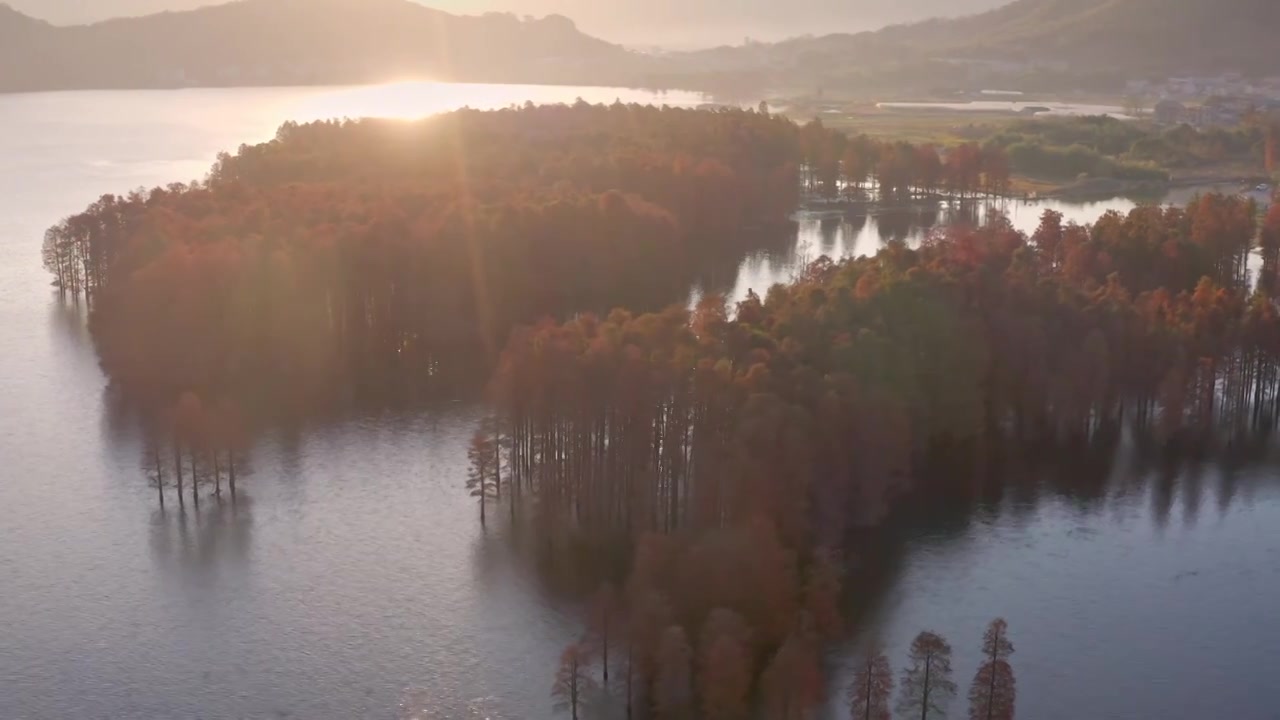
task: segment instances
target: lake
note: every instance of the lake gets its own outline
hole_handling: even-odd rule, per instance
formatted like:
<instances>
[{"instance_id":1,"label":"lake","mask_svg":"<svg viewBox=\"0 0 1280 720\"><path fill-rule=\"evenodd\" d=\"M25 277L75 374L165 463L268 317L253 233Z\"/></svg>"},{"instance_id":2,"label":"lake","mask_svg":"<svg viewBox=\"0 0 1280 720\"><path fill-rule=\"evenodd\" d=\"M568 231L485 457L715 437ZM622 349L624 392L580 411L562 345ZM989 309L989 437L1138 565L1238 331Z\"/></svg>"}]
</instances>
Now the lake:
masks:
<instances>
[{"instance_id":1,"label":"lake","mask_svg":"<svg viewBox=\"0 0 1280 720\"><path fill-rule=\"evenodd\" d=\"M0 719L300 718L477 718L545 720L554 716L548 694L558 653L581 632L579 600L548 579L499 526L483 533L464 487L467 442L480 409L464 401L412 412L383 412L274 433L257 443L238 504L203 502L200 512L160 512L140 472L141 432L108 392L79 310L59 304L40 265L40 238L48 226L107 192L201 177L218 151L270 138L281 121L376 114L405 118L465 105L485 109L523 102L632 101L701 105L702 96L607 89L415 84L389 87L62 93L0 96L0 541ZM1016 647L1020 717L1042 719L1274 720L1270 691L1280 673L1280 626L1273 622L1280 585L1280 489L1272 454L1244 466L1162 473L1130 460L1124 445L1111 470L1089 497L1059 492L1052 477L1034 477L983 504L957 504L895 519L864 552L875 573L854 590L859 622L832 658L832 697L843 695L845 659L874 636L885 641L898 668L913 634L929 627L951 638L962 695L976 666L982 629L997 614L1008 618ZM916 210L861 218L802 216L797 237L705 278L702 286L737 298L786 278L817 255L873 252L887 239L916 239L947 210ZM1081 222L1131 202L1110 202L1054 206ZM1045 203L1005 208L1017 227L1033 228Z\"/></svg>"}]
</instances>

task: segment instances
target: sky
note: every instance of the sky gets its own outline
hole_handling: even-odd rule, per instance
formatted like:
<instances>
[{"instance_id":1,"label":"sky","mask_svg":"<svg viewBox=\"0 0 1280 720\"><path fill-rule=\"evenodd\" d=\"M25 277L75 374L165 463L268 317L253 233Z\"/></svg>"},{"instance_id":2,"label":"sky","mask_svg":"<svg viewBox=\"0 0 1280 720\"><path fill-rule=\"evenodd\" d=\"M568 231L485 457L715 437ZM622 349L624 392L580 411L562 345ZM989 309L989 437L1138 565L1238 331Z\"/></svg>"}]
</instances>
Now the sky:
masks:
<instances>
[{"instance_id":1,"label":"sky","mask_svg":"<svg viewBox=\"0 0 1280 720\"><path fill-rule=\"evenodd\" d=\"M662 46L683 48L740 43L747 37L759 40L775 40L798 35L870 30L894 23L979 11L1003 4L1003 0L418 0L423 4L456 13L472 14L498 10L526 15L562 14L574 20L583 31L611 41L637 46ZM206 4L216 4L216 0L0 0L27 14L58 24L89 22L115 16L144 14L169 9L185 9Z\"/></svg>"}]
</instances>

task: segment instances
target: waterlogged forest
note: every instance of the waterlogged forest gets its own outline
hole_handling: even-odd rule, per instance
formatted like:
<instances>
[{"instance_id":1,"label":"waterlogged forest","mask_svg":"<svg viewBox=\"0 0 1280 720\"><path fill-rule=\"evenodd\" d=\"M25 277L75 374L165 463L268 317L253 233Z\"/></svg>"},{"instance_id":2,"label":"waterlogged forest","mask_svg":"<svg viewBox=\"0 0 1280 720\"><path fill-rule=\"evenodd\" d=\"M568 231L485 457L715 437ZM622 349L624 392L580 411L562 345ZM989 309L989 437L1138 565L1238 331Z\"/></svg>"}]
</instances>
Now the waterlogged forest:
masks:
<instances>
[{"instance_id":1,"label":"waterlogged forest","mask_svg":"<svg viewBox=\"0 0 1280 720\"><path fill-rule=\"evenodd\" d=\"M477 523L515 527L542 557L573 565L598 585L582 634L547 680L567 715L675 718L809 718L832 685L847 685L854 717L940 717L953 693L949 642L932 632L918 636L897 686L888 658L873 650L852 677L824 677L823 649L842 635L865 528L921 498L971 490L1013 457L1113 441L1123 431L1170 457L1202 454L1247 432L1271 430L1280 412L1280 209L1263 215L1249 199L1207 194L1183 208L1144 207L1079 226L1047 211L1034 234L1018 233L994 210L981 225L942 227L916 248L892 242L873 257L816 260L789 284L754 292L732 308L715 296L687 308L688 285L708 257L741 253L789 225L795 208L818 197L878 202L999 195L1008 188L1008 161L998 150L876 142L754 111L580 105L460 112L414 122L364 121L283 126L274 141L222 156L203 181L105 198L48 231L43 259L67 301L88 304L92 338L107 376L152 428L144 465L162 503L235 493L258 431L285 416L328 411L355 402L423 401L473 384L486 386L486 412L470 445L471 476L455 480L476 497ZM970 694L971 718L1014 717L1007 625L996 620L982 642L983 663Z\"/></svg>"}]
</instances>

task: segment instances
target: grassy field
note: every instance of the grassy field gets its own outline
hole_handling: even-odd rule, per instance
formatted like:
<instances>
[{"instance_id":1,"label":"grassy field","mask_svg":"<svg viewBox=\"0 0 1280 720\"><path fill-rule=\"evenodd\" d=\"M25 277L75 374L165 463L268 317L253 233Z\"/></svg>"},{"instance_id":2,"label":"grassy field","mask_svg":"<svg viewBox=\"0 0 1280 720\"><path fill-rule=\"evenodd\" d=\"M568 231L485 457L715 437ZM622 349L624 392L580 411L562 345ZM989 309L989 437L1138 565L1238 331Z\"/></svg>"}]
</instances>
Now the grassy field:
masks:
<instances>
[{"instance_id":1,"label":"grassy field","mask_svg":"<svg viewBox=\"0 0 1280 720\"><path fill-rule=\"evenodd\" d=\"M828 127L854 134L864 134L882 140L900 140L916 143L932 143L948 145L981 140L1024 117L1012 114L937 110L881 110L871 103L820 109L813 106L795 106L787 111L787 115L800 122L806 122L816 116Z\"/></svg>"}]
</instances>

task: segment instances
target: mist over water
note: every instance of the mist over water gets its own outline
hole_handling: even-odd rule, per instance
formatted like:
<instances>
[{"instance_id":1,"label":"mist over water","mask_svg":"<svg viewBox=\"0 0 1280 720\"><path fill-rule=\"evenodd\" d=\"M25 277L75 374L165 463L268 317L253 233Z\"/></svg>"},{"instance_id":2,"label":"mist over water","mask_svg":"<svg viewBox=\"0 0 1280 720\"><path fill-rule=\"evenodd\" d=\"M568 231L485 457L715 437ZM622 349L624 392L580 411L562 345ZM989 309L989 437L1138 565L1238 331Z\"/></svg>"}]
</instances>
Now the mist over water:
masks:
<instances>
[{"instance_id":1,"label":"mist over water","mask_svg":"<svg viewBox=\"0 0 1280 720\"><path fill-rule=\"evenodd\" d=\"M271 432L257 444L237 502L203 500L199 511L160 510L139 468L143 438L100 372L80 307L60 305L39 262L45 228L105 193L201 177L219 151L269 139L282 121L372 114L409 117L465 105L493 108L526 102L636 100L698 105L701 96L606 89L413 84L394 88L217 90L0 96L0 359L0 718L503 718L541 720L554 717L548 692L560 649L581 633L580 602L496 522L484 533L464 489L466 445L481 409L463 400L410 411L378 412ZM1280 673L1280 626L1270 622L1280 587L1280 502L1274 452L1263 448L1238 464L1162 467L1123 439L1100 467L1093 493L1065 492L1051 468L1024 472L1015 481L900 518L869 537L854 593L856 623L846 645L831 654L831 696L842 697L847 658L875 636L885 641L896 669L913 634L928 627L947 635L956 651L956 679L963 692L976 666L981 631L998 614L1010 621L1021 717L1198 720L1208 717L1265 720L1276 717L1268 691ZM889 240L914 241L952 210L926 208L859 218L801 216L798 236L709 272L701 286L736 299L788 278L817 255L871 254ZM1082 223L1131 201L1053 206ZM1006 205L1015 227L1033 228L1044 205Z\"/></svg>"}]
</instances>

